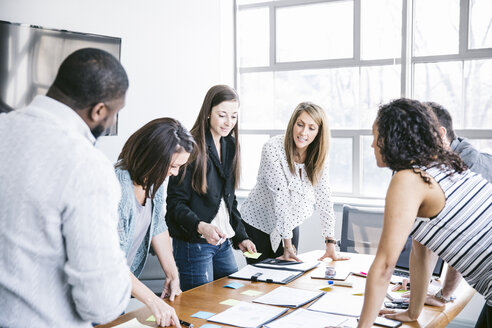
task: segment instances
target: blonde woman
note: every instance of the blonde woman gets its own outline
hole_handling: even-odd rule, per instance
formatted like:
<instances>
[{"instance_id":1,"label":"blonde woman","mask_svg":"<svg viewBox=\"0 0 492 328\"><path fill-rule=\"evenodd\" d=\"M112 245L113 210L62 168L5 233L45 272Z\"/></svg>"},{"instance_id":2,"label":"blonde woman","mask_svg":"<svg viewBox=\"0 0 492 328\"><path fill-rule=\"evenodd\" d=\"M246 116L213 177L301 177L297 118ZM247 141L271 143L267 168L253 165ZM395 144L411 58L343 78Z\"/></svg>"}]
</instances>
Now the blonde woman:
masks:
<instances>
[{"instance_id":1,"label":"blonde woman","mask_svg":"<svg viewBox=\"0 0 492 328\"><path fill-rule=\"evenodd\" d=\"M334 231L335 219L328 177L327 159L329 146L330 133L326 116L322 108L312 103L304 102L298 105L292 115L288 124L285 136L280 135L272 138L263 146L260 166L256 184L241 207L242 218L248 235L256 246L258 252L262 253L261 257L256 260L247 259L249 264L267 258L278 257L282 259L299 261L296 252L299 240L299 226L303 221L311 216L315 205L319 211L322 225L322 235L325 240L326 250L320 260L330 257L334 260L343 260L347 258L337 254L335 249L336 241L334 237Z\"/></svg>"}]
</instances>

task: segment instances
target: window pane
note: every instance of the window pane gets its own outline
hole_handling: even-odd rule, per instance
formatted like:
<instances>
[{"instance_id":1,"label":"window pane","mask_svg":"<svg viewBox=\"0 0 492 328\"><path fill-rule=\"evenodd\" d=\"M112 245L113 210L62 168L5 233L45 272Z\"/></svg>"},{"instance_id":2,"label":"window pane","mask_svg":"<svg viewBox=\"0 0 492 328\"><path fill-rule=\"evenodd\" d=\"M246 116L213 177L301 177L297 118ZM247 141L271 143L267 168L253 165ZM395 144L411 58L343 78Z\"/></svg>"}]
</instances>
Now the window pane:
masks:
<instances>
[{"instance_id":1,"label":"window pane","mask_svg":"<svg viewBox=\"0 0 492 328\"><path fill-rule=\"evenodd\" d=\"M337 193L352 193L352 138L332 138L329 153L329 159L330 183L332 188L332 192Z\"/></svg>"},{"instance_id":2,"label":"window pane","mask_svg":"<svg viewBox=\"0 0 492 328\"><path fill-rule=\"evenodd\" d=\"M479 128L492 129L492 60L478 60L474 61L469 61L465 62L465 121L464 128Z\"/></svg>"},{"instance_id":3,"label":"window pane","mask_svg":"<svg viewBox=\"0 0 492 328\"><path fill-rule=\"evenodd\" d=\"M361 59L401 58L401 36L402 6L402 1L392 0L375 0L371 1L361 1Z\"/></svg>"},{"instance_id":4,"label":"window pane","mask_svg":"<svg viewBox=\"0 0 492 328\"><path fill-rule=\"evenodd\" d=\"M265 142L269 140L270 136L262 134L261 135L245 134L240 134L241 158L242 158L241 173L241 178L240 189L252 189L256 183L257 176L261 157L262 148Z\"/></svg>"},{"instance_id":5,"label":"window pane","mask_svg":"<svg viewBox=\"0 0 492 328\"><path fill-rule=\"evenodd\" d=\"M414 40L415 42L414 55L419 56L449 54L454 54L458 53L459 47L459 24L460 0L415 0L415 25Z\"/></svg>"},{"instance_id":6,"label":"window pane","mask_svg":"<svg viewBox=\"0 0 492 328\"><path fill-rule=\"evenodd\" d=\"M241 107L239 116L240 122L239 129L273 129L274 127L273 123L275 116L273 98L273 72L263 72L261 73L244 73L240 75L240 85L239 90Z\"/></svg>"},{"instance_id":7,"label":"window pane","mask_svg":"<svg viewBox=\"0 0 492 328\"><path fill-rule=\"evenodd\" d=\"M270 0L237 0L237 5L241 5L250 4L259 3L268 1Z\"/></svg>"},{"instance_id":8,"label":"window pane","mask_svg":"<svg viewBox=\"0 0 492 328\"><path fill-rule=\"evenodd\" d=\"M361 192L363 196L370 197L384 198L391 179L392 173L390 169L377 167L373 148L371 146L373 140L373 136L362 136L362 158L363 162L362 185Z\"/></svg>"},{"instance_id":9,"label":"window pane","mask_svg":"<svg viewBox=\"0 0 492 328\"><path fill-rule=\"evenodd\" d=\"M470 13L469 46L471 49L484 48L492 48L492 1L488 0L470 0Z\"/></svg>"},{"instance_id":10,"label":"window pane","mask_svg":"<svg viewBox=\"0 0 492 328\"><path fill-rule=\"evenodd\" d=\"M359 116L357 110L357 103L359 96L359 82L358 68L339 68L335 69L311 70L277 72L275 75L275 103L276 107L275 128L285 128L292 112L299 102L307 101L314 102L325 110L329 119L330 128L352 128L359 125Z\"/></svg>"},{"instance_id":11,"label":"window pane","mask_svg":"<svg viewBox=\"0 0 492 328\"><path fill-rule=\"evenodd\" d=\"M372 124L376 116L379 106L392 100L400 97L401 92L400 88L401 82L400 73L401 69L401 65L393 65L389 66L361 67L361 86L360 91L361 96L360 113L361 123L359 128L372 128Z\"/></svg>"},{"instance_id":12,"label":"window pane","mask_svg":"<svg viewBox=\"0 0 492 328\"><path fill-rule=\"evenodd\" d=\"M242 10L238 12L237 22L238 34L238 41L239 67L265 66L269 65L269 10L268 8L258 8L256 9L252 9Z\"/></svg>"},{"instance_id":13,"label":"window pane","mask_svg":"<svg viewBox=\"0 0 492 328\"><path fill-rule=\"evenodd\" d=\"M462 98L462 62L444 62L438 63L415 64L414 85L414 98L423 101L432 101L437 103L448 109L453 118L453 122L454 128L458 129L463 127Z\"/></svg>"},{"instance_id":14,"label":"window pane","mask_svg":"<svg viewBox=\"0 0 492 328\"><path fill-rule=\"evenodd\" d=\"M353 1L337 1L326 3L316 4L301 6L281 7L276 10L276 32L277 38L276 53L278 62L317 60L340 58L349 58L353 57Z\"/></svg>"}]
</instances>

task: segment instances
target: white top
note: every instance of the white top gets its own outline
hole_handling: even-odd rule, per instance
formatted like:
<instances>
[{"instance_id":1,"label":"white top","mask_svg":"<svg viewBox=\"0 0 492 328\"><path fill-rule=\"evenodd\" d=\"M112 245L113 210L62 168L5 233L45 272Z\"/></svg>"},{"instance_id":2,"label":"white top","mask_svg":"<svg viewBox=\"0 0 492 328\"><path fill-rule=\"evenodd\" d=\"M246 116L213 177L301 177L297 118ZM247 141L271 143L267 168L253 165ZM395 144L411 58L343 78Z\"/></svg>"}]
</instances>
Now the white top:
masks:
<instances>
[{"instance_id":1,"label":"white top","mask_svg":"<svg viewBox=\"0 0 492 328\"><path fill-rule=\"evenodd\" d=\"M231 238L235 236L235 232L230 223L230 219L228 209L227 211L227 206L224 200L224 198L221 198L221 201L218 212L214 219L211 222L211 224L219 228L222 232L226 234L227 238Z\"/></svg>"},{"instance_id":2,"label":"white top","mask_svg":"<svg viewBox=\"0 0 492 328\"><path fill-rule=\"evenodd\" d=\"M334 230L335 218L328 177L329 172L327 163L325 163L321 178L316 186L313 186L309 180L303 164L295 163L295 175L290 172L284 148L284 135L279 135L272 138L263 145L261 160L256 184L243 204L241 208L242 219L252 226L270 235L272 249L276 251L282 239L292 238L292 230L312 215L315 204L320 215L322 227L321 233L323 237L334 237Z\"/></svg>"},{"instance_id":3,"label":"white top","mask_svg":"<svg viewBox=\"0 0 492 328\"><path fill-rule=\"evenodd\" d=\"M0 327L92 327L91 322L108 322L122 313L130 299L131 283L125 257L119 246L117 228L118 218L117 211L120 194L120 187L111 164L104 154L93 146L95 140L86 124L72 109L48 97L39 96L26 108L0 116Z\"/></svg>"},{"instance_id":4,"label":"white top","mask_svg":"<svg viewBox=\"0 0 492 328\"><path fill-rule=\"evenodd\" d=\"M136 211L135 216L135 230L133 239L127 255L127 263L130 268L132 265L138 250L149 230L151 222L153 206L152 199L146 198L145 204L142 206L135 196Z\"/></svg>"}]
</instances>

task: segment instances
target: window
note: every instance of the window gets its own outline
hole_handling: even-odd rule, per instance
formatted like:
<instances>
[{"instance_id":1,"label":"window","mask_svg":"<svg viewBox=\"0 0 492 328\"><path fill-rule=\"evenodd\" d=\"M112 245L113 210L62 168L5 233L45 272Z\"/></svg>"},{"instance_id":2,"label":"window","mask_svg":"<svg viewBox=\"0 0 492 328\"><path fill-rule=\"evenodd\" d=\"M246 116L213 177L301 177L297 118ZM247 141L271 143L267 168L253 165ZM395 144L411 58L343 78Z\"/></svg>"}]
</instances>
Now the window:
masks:
<instances>
[{"instance_id":1,"label":"window","mask_svg":"<svg viewBox=\"0 0 492 328\"><path fill-rule=\"evenodd\" d=\"M472 139L472 143L484 151L492 152L492 2L488 0L281 0L274 1L237 0L236 31L237 74L236 81L241 100L240 130L244 165L241 189L250 189L255 185L262 145L270 136L283 134L292 111L300 101L311 101L323 107L328 115L332 136L330 152L330 177L334 194L339 196L383 198L391 176L390 170L377 169L373 154L371 128L379 105L401 96L440 103L450 111L458 134Z\"/></svg>"}]
</instances>

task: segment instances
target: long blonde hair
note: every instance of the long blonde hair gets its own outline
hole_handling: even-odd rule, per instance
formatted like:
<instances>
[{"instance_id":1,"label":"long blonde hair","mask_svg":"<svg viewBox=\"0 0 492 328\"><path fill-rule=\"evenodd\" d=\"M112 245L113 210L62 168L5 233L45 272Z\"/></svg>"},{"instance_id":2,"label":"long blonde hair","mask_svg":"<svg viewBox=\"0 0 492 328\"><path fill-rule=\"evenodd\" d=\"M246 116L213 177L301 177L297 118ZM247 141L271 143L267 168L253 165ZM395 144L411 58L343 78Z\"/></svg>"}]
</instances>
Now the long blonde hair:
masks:
<instances>
[{"instance_id":1,"label":"long blonde hair","mask_svg":"<svg viewBox=\"0 0 492 328\"><path fill-rule=\"evenodd\" d=\"M296 147L293 136L293 130L297 120L301 113L306 112L315 122L319 127L317 136L308 147L306 152L305 167L307 175L311 183L315 185L319 182L329 150L330 140L330 132L328 124L328 120L324 111L320 106L309 102L301 102L295 109L289 121L284 139L284 147L289 167L292 174L295 174L295 167L294 162Z\"/></svg>"}]
</instances>

